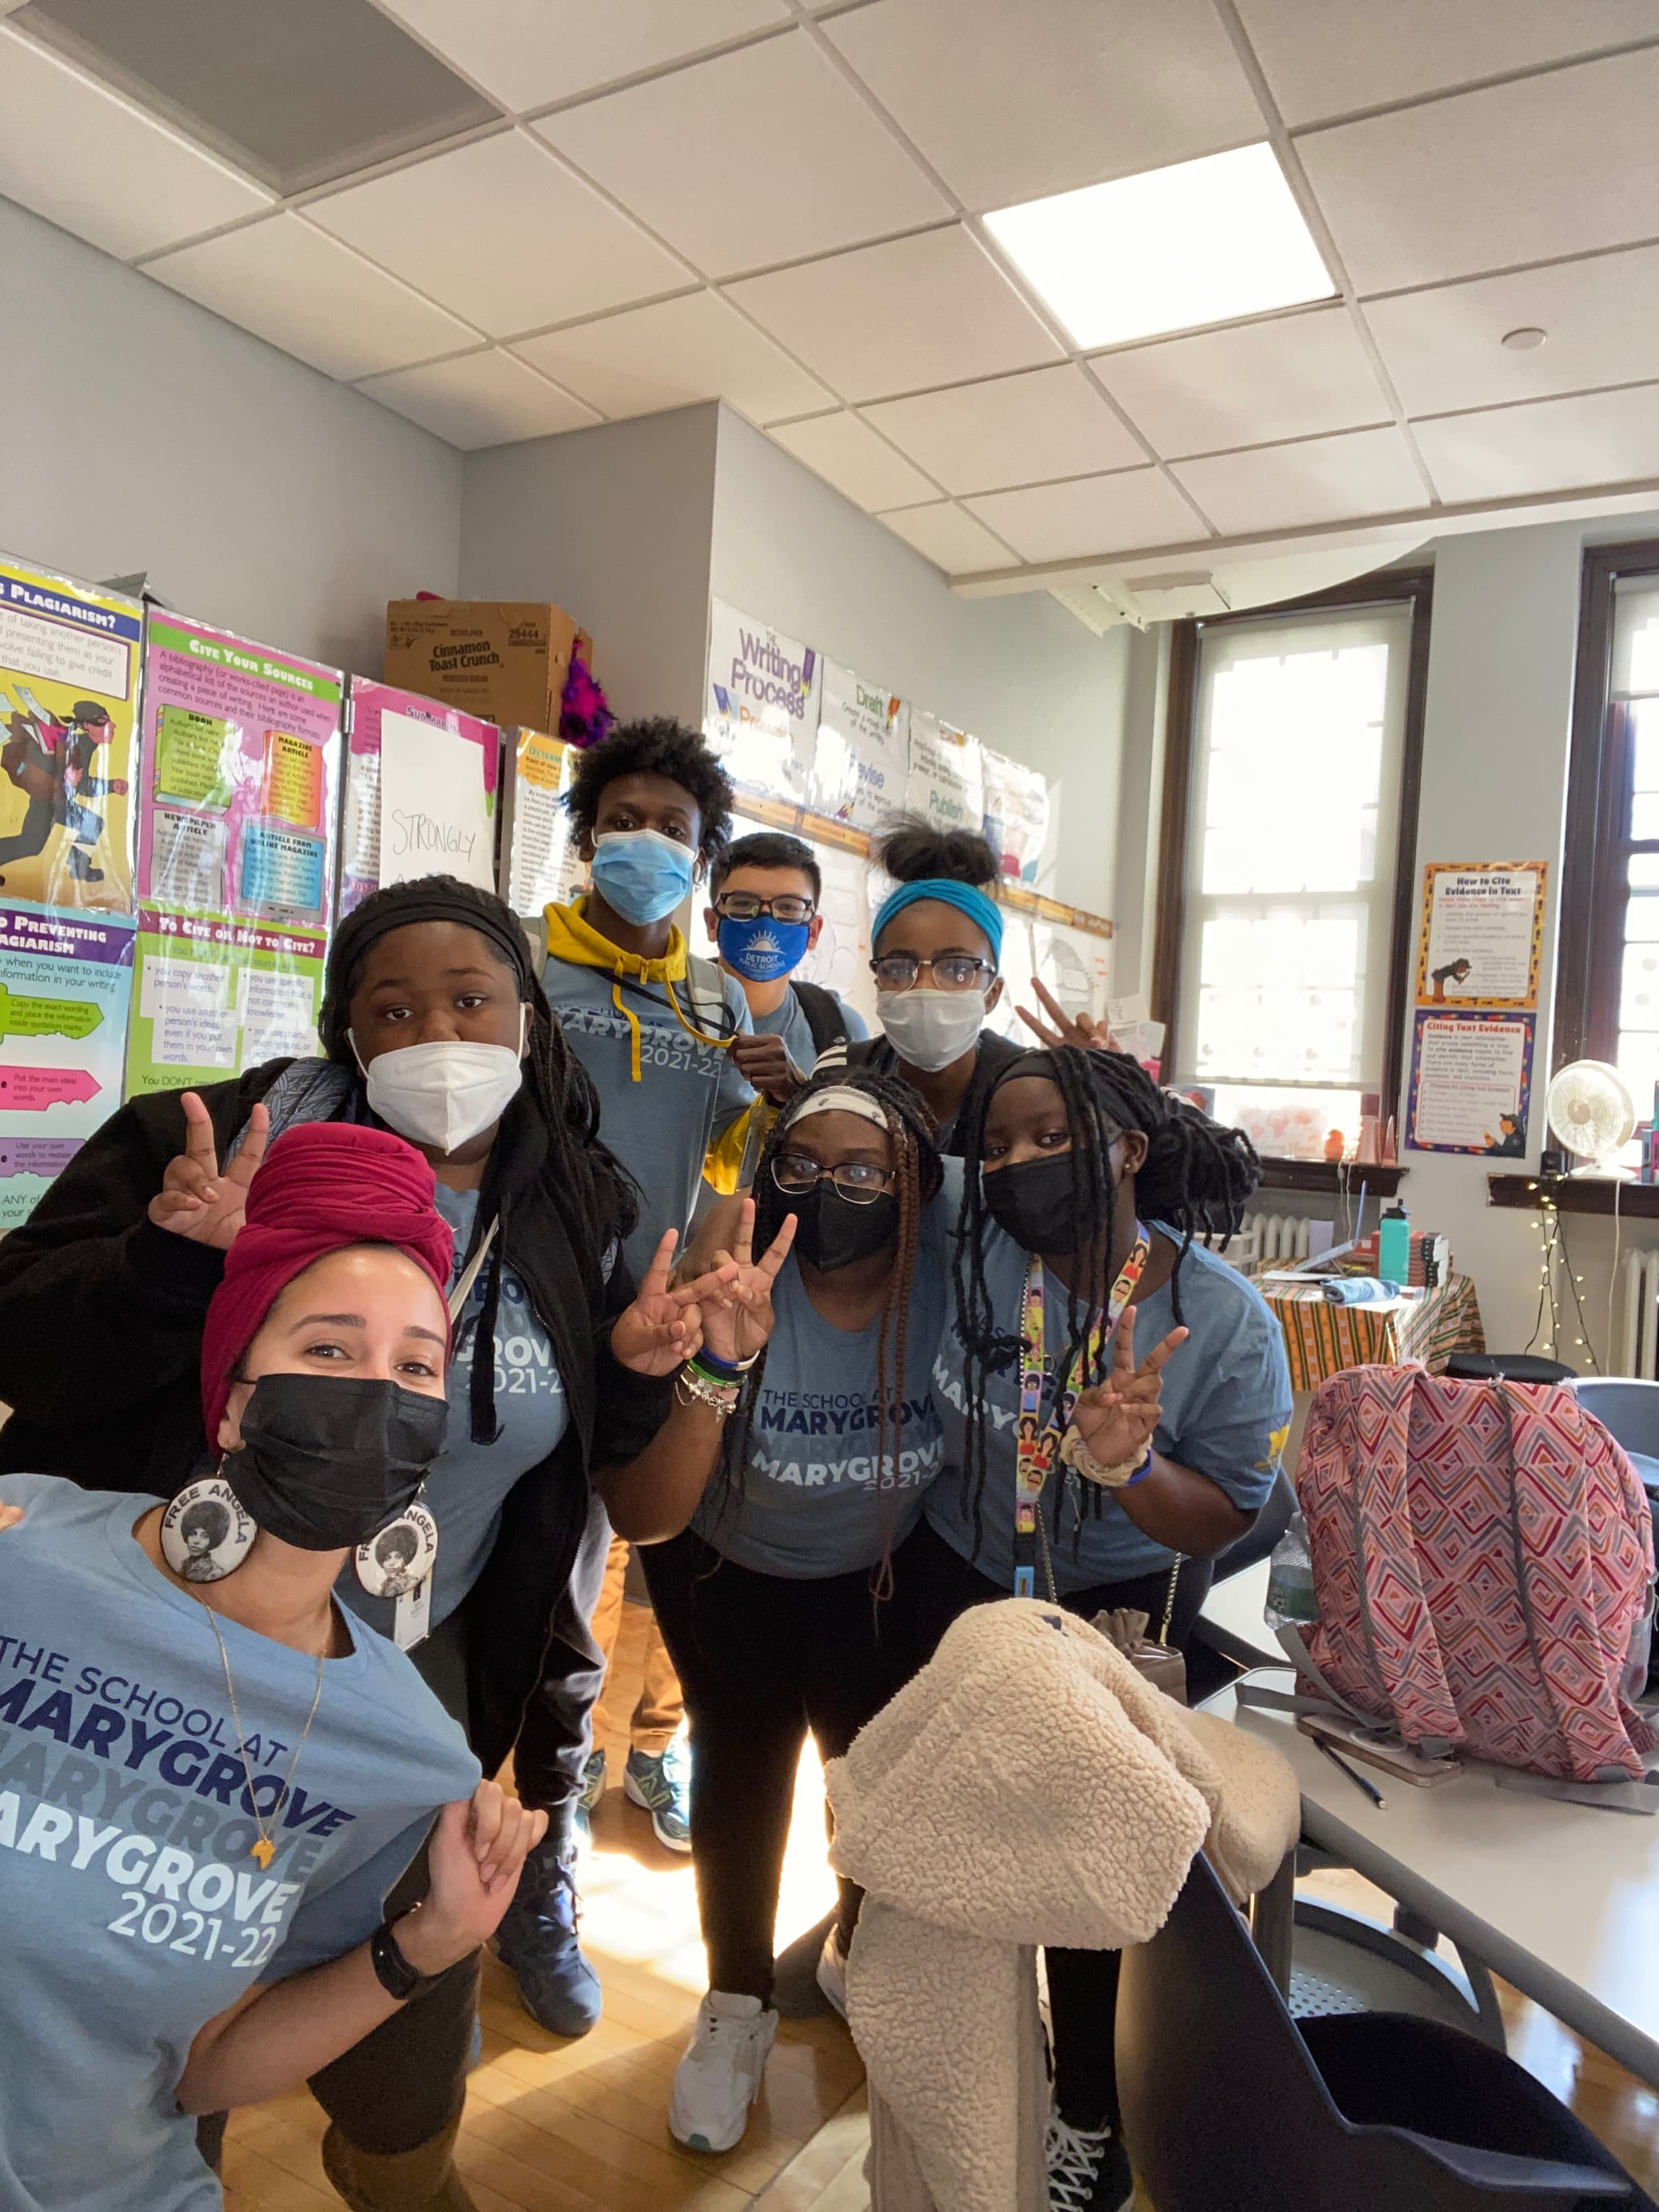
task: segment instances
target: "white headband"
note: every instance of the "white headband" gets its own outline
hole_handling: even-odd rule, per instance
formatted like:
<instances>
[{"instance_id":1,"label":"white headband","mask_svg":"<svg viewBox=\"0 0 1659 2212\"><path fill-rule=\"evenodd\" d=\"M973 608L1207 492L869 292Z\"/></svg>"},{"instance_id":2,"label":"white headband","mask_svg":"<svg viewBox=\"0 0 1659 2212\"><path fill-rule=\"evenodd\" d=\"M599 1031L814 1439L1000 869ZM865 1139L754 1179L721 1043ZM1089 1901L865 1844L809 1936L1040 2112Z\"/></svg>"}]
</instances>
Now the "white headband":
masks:
<instances>
[{"instance_id":1,"label":"white headband","mask_svg":"<svg viewBox=\"0 0 1659 2212\"><path fill-rule=\"evenodd\" d=\"M835 1085L814 1094L791 1118L791 1127L816 1115L831 1111L841 1111L856 1115L885 1131L888 1127L886 1117L881 1107L867 1095L848 1085Z\"/></svg>"}]
</instances>

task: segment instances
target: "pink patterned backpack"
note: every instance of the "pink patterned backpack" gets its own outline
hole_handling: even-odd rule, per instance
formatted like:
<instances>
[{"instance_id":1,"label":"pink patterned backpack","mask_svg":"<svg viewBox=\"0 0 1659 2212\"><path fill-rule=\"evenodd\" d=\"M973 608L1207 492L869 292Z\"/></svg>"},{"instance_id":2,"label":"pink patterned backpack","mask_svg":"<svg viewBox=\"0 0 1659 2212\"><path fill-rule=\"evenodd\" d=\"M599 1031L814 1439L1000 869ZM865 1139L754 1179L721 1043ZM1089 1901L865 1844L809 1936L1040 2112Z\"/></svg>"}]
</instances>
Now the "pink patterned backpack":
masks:
<instances>
[{"instance_id":1,"label":"pink patterned backpack","mask_svg":"<svg viewBox=\"0 0 1659 2212\"><path fill-rule=\"evenodd\" d=\"M1310 1413L1295 1480L1309 1534L1318 1614L1306 1648L1325 1687L1431 1756L1455 1749L1480 1760L1582 1784L1636 1777L1655 1739L1631 1702L1645 1675L1654 1570L1652 1528L1646 1494L1621 1449L1565 1387L1447 1381L1415 1366L1374 1366L1342 1372L1322 1386Z\"/></svg>"}]
</instances>

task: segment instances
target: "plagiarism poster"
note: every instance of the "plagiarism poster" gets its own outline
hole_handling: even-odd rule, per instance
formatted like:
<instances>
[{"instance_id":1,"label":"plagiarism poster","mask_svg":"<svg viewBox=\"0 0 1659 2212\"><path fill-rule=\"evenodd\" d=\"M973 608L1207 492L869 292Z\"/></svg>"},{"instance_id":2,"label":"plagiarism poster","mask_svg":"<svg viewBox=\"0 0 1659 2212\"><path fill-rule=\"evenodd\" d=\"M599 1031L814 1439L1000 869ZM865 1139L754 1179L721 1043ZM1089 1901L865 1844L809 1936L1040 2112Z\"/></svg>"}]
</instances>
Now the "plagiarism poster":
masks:
<instances>
[{"instance_id":1,"label":"plagiarism poster","mask_svg":"<svg viewBox=\"0 0 1659 2212\"><path fill-rule=\"evenodd\" d=\"M314 1052L325 944L333 914L334 834L340 778L343 679L338 672L152 610L147 631L138 844L138 935L125 1089L128 1095L222 1080L269 1058Z\"/></svg>"},{"instance_id":2,"label":"plagiarism poster","mask_svg":"<svg viewBox=\"0 0 1659 2212\"><path fill-rule=\"evenodd\" d=\"M0 1234L18 1225L81 1146L119 1104L134 949L133 924L123 918L0 906Z\"/></svg>"},{"instance_id":3,"label":"plagiarism poster","mask_svg":"<svg viewBox=\"0 0 1659 2212\"><path fill-rule=\"evenodd\" d=\"M0 557L0 894L7 901L122 915L133 910L131 786L143 620L138 602Z\"/></svg>"}]
</instances>

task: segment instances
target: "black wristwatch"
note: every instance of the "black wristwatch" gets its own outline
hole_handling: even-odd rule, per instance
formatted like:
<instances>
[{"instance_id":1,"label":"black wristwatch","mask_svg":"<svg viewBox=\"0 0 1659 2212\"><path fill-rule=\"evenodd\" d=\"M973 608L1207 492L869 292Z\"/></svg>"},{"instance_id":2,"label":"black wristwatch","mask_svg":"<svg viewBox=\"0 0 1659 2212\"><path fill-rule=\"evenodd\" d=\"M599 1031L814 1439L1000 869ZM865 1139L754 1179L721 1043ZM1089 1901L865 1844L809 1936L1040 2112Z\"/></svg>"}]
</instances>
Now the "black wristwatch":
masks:
<instances>
[{"instance_id":1,"label":"black wristwatch","mask_svg":"<svg viewBox=\"0 0 1659 2212\"><path fill-rule=\"evenodd\" d=\"M375 1976L387 1993L400 2002L411 1998L435 1978L422 1974L406 1958L397 1941L392 1923L384 1920L368 1941Z\"/></svg>"}]
</instances>

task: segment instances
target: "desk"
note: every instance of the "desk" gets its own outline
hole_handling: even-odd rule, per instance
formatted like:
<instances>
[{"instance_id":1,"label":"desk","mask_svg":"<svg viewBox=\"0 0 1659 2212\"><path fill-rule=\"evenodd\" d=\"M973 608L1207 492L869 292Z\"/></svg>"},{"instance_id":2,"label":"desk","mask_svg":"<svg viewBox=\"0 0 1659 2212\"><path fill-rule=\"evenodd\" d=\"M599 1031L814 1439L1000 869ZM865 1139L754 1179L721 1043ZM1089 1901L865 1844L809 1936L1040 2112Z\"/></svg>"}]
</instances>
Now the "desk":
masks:
<instances>
[{"instance_id":1,"label":"desk","mask_svg":"<svg viewBox=\"0 0 1659 2212\"><path fill-rule=\"evenodd\" d=\"M1272 1559L1265 1558L1223 1582L1213 1584L1202 1607L1196 1626L1205 1643L1244 1668L1285 1663L1285 1657L1263 1616Z\"/></svg>"},{"instance_id":2,"label":"desk","mask_svg":"<svg viewBox=\"0 0 1659 2212\"><path fill-rule=\"evenodd\" d=\"M1442 1285L1405 1304L1383 1306L1337 1305L1326 1301L1318 1285L1258 1284L1284 1333L1292 1390L1310 1392L1334 1374L1347 1368L1419 1360L1432 1371L1439 1371L1453 1352L1485 1350L1484 1332L1474 1284L1468 1278L1454 1274Z\"/></svg>"},{"instance_id":3,"label":"desk","mask_svg":"<svg viewBox=\"0 0 1659 2212\"><path fill-rule=\"evenodd\" d=\"M1378 1812L1322 1757L1289 1716L1237 1706L1231 1687L1207 1701L1205 1709L1265 1737L1291 1761L1302 1794L1304 1835L1371 1881L1650 2085L1659 2084L1659 1821L1498 1791L1490 1771L1468 1771L1456 1782L1431 1791L1377 1776L1388 1808Z\"/></svg>"}]
</instances>

